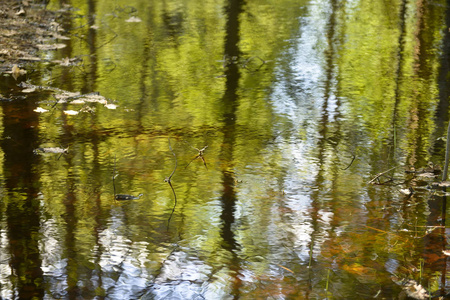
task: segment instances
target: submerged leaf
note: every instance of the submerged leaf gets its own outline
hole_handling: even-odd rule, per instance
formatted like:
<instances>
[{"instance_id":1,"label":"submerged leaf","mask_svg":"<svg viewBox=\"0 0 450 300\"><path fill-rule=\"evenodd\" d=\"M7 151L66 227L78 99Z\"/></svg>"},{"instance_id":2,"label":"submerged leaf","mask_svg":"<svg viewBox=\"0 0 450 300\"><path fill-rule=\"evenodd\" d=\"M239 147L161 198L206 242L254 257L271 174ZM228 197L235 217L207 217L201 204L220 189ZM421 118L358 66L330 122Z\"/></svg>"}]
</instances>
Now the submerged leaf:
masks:
<instances>
[{"instance_id":1,"label":"submerged leaf","mask_svg":"<svg viewBox=\"0 0 450 300\"><path fill-rule=\"evenodd\" d=\"M404 284L403 289L409 297L420 300L424 300L430 298L429 294L420 284L413 280L409 280Z\"/></svg>"}]
</instances>

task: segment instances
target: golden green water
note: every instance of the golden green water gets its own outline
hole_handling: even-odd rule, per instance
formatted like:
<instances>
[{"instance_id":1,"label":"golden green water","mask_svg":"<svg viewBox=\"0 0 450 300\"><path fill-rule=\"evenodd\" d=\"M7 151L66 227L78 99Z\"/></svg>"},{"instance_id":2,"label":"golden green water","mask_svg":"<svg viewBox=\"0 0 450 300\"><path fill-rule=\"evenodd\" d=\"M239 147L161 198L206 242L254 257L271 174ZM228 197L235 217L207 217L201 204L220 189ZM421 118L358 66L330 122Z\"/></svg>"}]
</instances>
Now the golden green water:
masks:
<instances>
[{"instance_id":1,"label":"golden green water","mask_svg":"<svg viewBox=\"0 0 450 300\"><path fill-rule=\"evenodd\" d=\"M441 178L405 172L443 164L445 147L444 138L449 119L450 11L446 1L296 1L288 0L266 1L192 1L125 1L75 0L68 3L75 9L66 11L58 21L66 48L41 53L40 59L18 80L2 74L0 93L11 101L0 102L0 297L4 299L391 299L407 296L423 299L448 293L447 258L446 195L429 187ZM55 103L63 91L85 94L97 92L108 101ZM30 92L17 85L21 82L54 89ZM67 153L45 153L37 148L67 148ZM142 196L135 200L115 201L116 194ZM65 8L59 1L51 1L46 8L56 10ZM409 196L402 191L411 187L415 192Z\"/></svg>"}]
</instances>

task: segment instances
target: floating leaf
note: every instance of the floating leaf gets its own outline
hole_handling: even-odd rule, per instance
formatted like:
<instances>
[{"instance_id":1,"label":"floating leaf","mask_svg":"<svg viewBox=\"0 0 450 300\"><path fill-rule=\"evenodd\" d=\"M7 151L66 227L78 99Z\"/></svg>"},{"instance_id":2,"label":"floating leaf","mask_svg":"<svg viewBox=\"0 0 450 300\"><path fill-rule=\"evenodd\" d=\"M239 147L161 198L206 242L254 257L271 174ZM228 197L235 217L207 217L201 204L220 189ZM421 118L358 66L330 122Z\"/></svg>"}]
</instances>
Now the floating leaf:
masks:
<instances>
[{"instance_id":1,"label":"floating leaf","mask_svg":"<svg viewBox=\"0 0 450 300\"><path fill-rule=\"evenodd\" d=\"M71 110L67 110L63 112L67 115L76 115L80 112L72 110Z\"/></svg>"},{"instance_id":2,"label":"floating leaf","mask_svg":"<svg viewBox=\"0 0 450 300\"><path fill-rule=\"evenodd\" d=\"M33 88L25 88L27 89L23 89L22 92L23 93L31 93L35 91L37 89Z\"/></svg>"},{"instance_id":3,"label":"floating leaf","mask_svg":"<svg viewBox=\"0 0 450 300\"><path fill-rule=\"evenodd\" d=\"M42 113L47 112L49 111L45 109L40 107L36 107L38 108L34 109L35 112Z\"/></svg>"},{"instance_id":4,"label":"floating leaf","mask_svg":"<svg viewBox=\"0 0 450 300\"><path fill-rule=\"evenodd\" d=\"M85 104L85 101L80 99L76 99L72 101L71 100L71 104Z\"/></svg>"},{"instance_id":5,"label":"floating leaf","mask_svg":"<svg viewBox=\"0 0 450 300\"><path fill-rule=\"evenodd\" d=\"M106 104L105 107L109 109L116 109L117 107L117 105L113 104Z\"/></svg>"},{"instance_id":6,"label":"floating leaf","mask_svg":"<svg viewBox=\"0 0 450 300\"><path fill-rule=\"evenodd\" d=\"M436 174L429 172L425 173L421 173L417 175L418 177L427 178L435 178L436 176Z\"/></svg>"},{"instance_id":7,"label":"floating leaf","mask_svg":"<svg viewBox=\"0 0 450 300\"><path fill-rule=\"evenodd\" d=\"M106 105L108 104L106 98L100 95L96 94L87 94L80 98L81 99L86 102L100 103Z\"/></svg>"},{"instance_id":8,"label":"floating leaf","mask_svg":"<svg viewBox=\"0 0 450 300\"><path fill-rule=\"evenodd\" d=\"M131 17L124 22L133 23L142 22L142 20L140 18L136 17L132 16L134 17Z\"/></svg>"},{"instance_id":9,"label":"floating leaf","mask_svg":"<svg viewBox=\"0 0 450 300\"><path fill-rule=\"evenodd\" d=\"M17 80L18 77L27 73L26 70L20 69L15 63L12 68L11 73L14 79Z\"/></svg>"},{"instance_id":10,"label":"floating leaf","mask_svg":"<svg viewBox=\"0 0 450 300\"><path fill-rule=\"evenodd\" d=\"M400 189L400 191L399 189L400 193L404 194L408 196L414 193L414 190L410 187L407 189Z\"/></svg>"},{"instance_id":11,"label":"floating leaf","mask_svg":"<svg viewBox=\"0 0 450 300\"><path fill-rule=\"evenodd\" d=\"M73 92L63 91L63 92L59 94L55 94L54 96L58 101L58 103L63 103L67 102L68 98L79 96L81 94L78 92Z\"/></svg>"},{"instance_id":12,"label":"floating leaf","mask_svg":"<svg viewBox=\"0 0 450 300\"><path fill-rule=\"evenodd\" d=\"M61 49L66 47L66 44L62 44L60 43L58 44L37 44L36 46L41 50L54 50Z\"/></svg>"},{"instance_id":13,"label":"floating leaf","mask_svg":"<svg viewBox=\"0 0 450 300\"><path fill-rule=\"evenodd\" d=\"M68 37L61 35L57 33L53 34L53 37L57 39L64 40L70 40L70 37Z\"/></svg>"}]
</instances>

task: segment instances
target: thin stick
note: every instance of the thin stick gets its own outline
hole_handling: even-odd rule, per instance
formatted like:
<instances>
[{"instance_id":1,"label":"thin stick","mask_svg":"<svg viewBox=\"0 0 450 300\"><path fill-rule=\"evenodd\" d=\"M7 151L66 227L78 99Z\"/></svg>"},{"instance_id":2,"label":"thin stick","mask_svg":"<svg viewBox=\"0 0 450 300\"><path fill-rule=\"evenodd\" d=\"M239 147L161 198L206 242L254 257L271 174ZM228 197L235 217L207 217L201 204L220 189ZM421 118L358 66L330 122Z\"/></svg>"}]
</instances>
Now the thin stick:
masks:
<instances>
[{"instance_id":1,"label":"thin stick","mask_svg":"<svg viewBox=\"0 0 450 300\"><path fill-rule=\"evenodd\" d=\"M116 156L115 154L114 163L113 174L112 179L113 183L114 199L116 199L116 194L115 179L116 175L115 177L116 163Z\"/></svg>"},{"instance_id":2,"label":"thin stick","mask_svg":"<svg viewBox=\"0 0 450 300\"><path fill-rule=\"evenodd\" d=\"M347 167L342 169L342 170L346 170L350 168L350 167L354 161L356 157L354 154L350 163Z\"/></svg>"},{"instance_id":3,"label":"thin stick","mask_svg":"<svg viewBox=\"0 0 450 300\"><path fill-rule=\"evenodd\" d=\"M168 139L169 143L169 147L174 156L175 160L175 167L170 175L170 176L165 178L165 181L169 183L171 182L171 179L174 174L176 169L177 169L177 159L175 154L171 146L170 139L170 138Z\"/></svg>"},{"instance_id":4,"label":"thin stick","mask_svg":"<svg viewBox=\"0 0 450 300\"><path fill-rule=\"evenodd\" d=\"M443 172L442 181L446 181L447 179L448 169L450 154L450 121L449 123L447 133L446 149L445 156L445 163Z\"/></svg>"},{"instance_id":5,"label":"thin stick","mask_svg":"<svg viewBox=\"0 0 450 300\"><path fill-rule=\"evenodd\" d=\"M175 160L175 166L172 172L169 177L166 177L164 181L168 183L172 190L174 197L174 206L172 210L171 214L168 220L168 228L172 217L175 210L177 204L177 200L175 191L171 183L171 179L174 174L176 169L177 169L177 159L175 154L171 146L170 139L170 138L168 139L169 143L169 147L174 156Z\"/></svg>"},{"instance_id":6,"label":"thin stick","mask_svg":"<svg viewBox=\"0 0 450 300\"><path fill-rule=\"evenodd\" d=\"M368 182L368 183L372 184L372 183L376 181L374 180L380 179L378 178L389 172L395 169L396 168L398 167L394 167L388 170L377 174L373 179Z\"/></svg>"},{"instance_id":7,"label":"thin stick","mask_svg":"<svg viewBox=\"0 0 450 300\"><path fill-rule=\"evenodd\" d=\"M208 168L206 162L203 156L204 155L204 151L208 148L208 145L207 145L201 149L194 147L187 142L185 142L189 144L189 146L198 151L198 155L191 160L186 166L185 169L195 160L199 158L202 160L204 165L207 170Z\"/></svg>"}]
</instances>

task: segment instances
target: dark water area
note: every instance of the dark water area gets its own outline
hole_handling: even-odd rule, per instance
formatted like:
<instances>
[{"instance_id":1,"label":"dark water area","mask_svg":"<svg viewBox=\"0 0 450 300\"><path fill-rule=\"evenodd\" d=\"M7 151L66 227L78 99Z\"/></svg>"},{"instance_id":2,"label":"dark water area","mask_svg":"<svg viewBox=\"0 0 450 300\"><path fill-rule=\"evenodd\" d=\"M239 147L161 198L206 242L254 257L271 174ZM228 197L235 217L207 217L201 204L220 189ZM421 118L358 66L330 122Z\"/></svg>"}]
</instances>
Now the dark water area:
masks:
<instances>
[{"instance_id":1,"label":"dark water area","mask_svg":"<svg viewBox=\"0 0 450 300\"><path fill-rule=\"evenodd\" d=\"M449 113L450 13L447 1L264 1L120 1L78 1L50 1L46 9L62 12L59 21L62 49L41 51L38 61L26 66L27 73L15 79L9 74L2 74L0 112L0 299L425 299L450 293L447 271L448 258L447 193L432 186L441 181Z\"/></svg>"}]
</instances>

